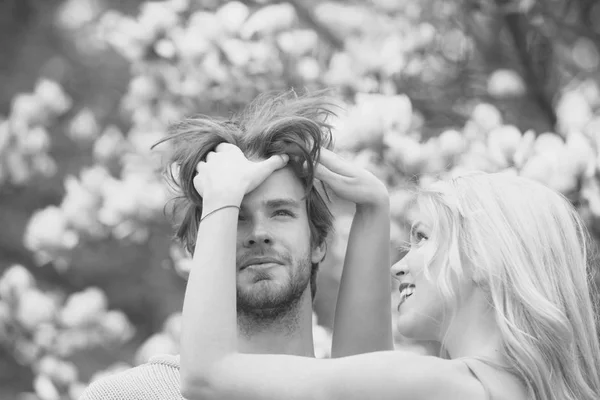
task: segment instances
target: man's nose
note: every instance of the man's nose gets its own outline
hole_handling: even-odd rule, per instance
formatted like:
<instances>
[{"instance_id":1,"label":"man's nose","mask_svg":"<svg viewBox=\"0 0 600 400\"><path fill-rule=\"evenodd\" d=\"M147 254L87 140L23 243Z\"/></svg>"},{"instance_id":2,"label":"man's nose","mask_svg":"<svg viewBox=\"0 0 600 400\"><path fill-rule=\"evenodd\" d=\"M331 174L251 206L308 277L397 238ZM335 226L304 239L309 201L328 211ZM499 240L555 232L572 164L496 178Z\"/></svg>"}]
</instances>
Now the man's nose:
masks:
<instances>
[{"instance_id":1,"label":"man's nose","mask_svg":"<svg viewBox=\"0 0 600 400\"><path fill-rule=\"evenodd\" d=\"M269 245L273 243L273 239L272 235L265 224L260 222L253 223L250 231L248 235L244 241L244 245L247 247L266 245Z\"/></svg>"}]
</instances>

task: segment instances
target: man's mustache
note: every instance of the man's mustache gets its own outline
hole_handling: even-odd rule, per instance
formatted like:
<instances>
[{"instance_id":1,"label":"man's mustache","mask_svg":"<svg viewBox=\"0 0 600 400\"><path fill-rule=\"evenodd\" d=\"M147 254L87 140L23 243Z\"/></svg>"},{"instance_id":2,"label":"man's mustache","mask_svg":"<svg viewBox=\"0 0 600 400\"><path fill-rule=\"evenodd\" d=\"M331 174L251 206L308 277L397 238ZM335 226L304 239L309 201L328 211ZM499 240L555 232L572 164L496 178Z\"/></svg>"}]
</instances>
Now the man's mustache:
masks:
<instances>
[{"instance_id":1,"label":"man's mustache","mask_svg":"<svg viewBox=\"0 0 600 400\"><path fill-rule=\"evenodd\" d=\"M260 263L273 262L283 264L288 264L292 261L289 256L284 254L280 254L276 252L270 251L260 251L258 252L254 251L252 252L245 253L236 257L236 265L238 269L242 269L252 264Z\"/></svg>"}]
</instances>

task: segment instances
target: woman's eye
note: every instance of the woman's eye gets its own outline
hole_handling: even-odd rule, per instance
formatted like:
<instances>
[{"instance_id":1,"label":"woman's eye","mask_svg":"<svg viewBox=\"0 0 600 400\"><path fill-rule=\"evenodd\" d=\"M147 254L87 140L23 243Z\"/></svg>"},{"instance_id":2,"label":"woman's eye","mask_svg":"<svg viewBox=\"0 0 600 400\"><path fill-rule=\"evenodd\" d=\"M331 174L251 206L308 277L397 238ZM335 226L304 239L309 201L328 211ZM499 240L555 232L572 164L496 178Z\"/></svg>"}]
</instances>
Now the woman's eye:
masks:
<instances>
[{"instance_id":1,"label":"woman's eye","mask_svg":"<svg viewBox=\"0 0 600 400\"><path fill-rule=\"evenodd\" d=\"M419 244L424 241L428 240L428 237L423 233L419 231L414 231L412 237L413 235L413 241L415 244Z\"/></svg>"}]
</instances>

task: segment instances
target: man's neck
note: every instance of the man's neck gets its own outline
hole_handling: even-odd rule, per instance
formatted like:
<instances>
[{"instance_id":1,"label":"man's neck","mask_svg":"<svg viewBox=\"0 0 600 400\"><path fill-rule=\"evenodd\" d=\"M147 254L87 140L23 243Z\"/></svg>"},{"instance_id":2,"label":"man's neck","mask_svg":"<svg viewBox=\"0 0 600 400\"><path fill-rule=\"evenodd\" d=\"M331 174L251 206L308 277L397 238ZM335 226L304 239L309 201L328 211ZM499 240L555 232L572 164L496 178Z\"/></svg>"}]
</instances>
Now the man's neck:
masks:
<instances>
[{"instance_id":1,"label":"man's neck","mask_svg":"<svg viewBox=\"0 0 600 400\"><path fill-rule=\"evenodd\" d=\"M314 357L314 347L312 331L312 301L309 295L302 298L293 312L268 324L259 321L256 323L247 319L251 317L238 317L238 323L240 326L240 332L238 335L238 348L241 353L268 354L280 354L295 355L309 357Z\"/></svg>"}]
</instances>

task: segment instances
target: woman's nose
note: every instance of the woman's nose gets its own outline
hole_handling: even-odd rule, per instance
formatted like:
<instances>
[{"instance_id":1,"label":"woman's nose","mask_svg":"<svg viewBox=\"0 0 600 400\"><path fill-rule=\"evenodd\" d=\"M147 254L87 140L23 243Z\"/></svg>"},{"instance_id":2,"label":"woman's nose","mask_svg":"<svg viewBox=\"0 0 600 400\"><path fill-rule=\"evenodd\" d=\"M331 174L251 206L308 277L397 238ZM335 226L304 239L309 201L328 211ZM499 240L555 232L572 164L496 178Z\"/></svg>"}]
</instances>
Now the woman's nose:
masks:
<instances>
[{"instance_id":1,"label":"woman's nose","mask_svg":"<svg viewBox=\"0 0 600 400\"><path fill-rule=\"evenodd\" d=\"M406 256L400 260L393 265L391 269L391 273L393 278L399 279L405 275L406 275L407 271L407 263Z\"/></svg>"}]
</instances>

